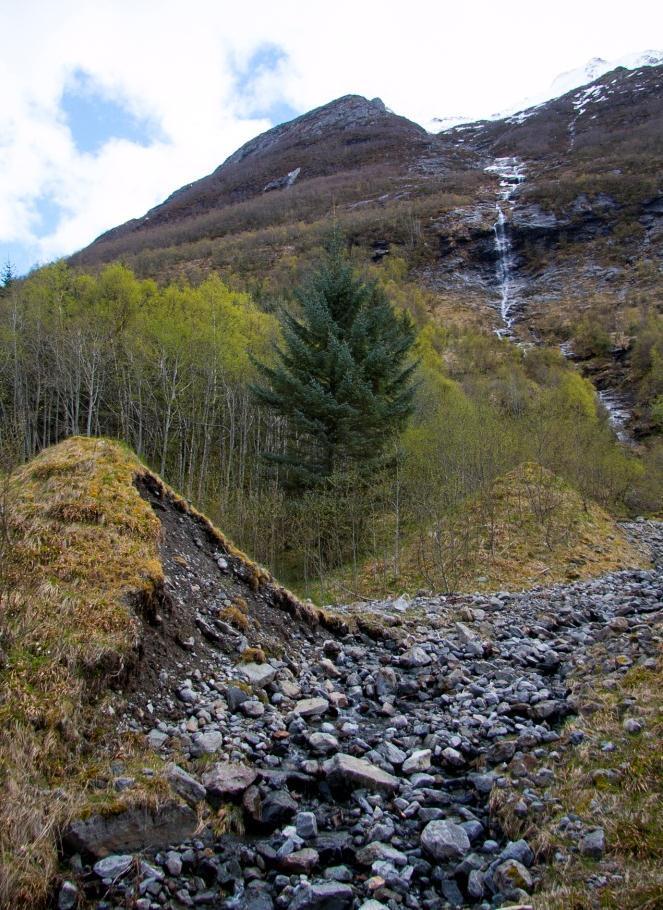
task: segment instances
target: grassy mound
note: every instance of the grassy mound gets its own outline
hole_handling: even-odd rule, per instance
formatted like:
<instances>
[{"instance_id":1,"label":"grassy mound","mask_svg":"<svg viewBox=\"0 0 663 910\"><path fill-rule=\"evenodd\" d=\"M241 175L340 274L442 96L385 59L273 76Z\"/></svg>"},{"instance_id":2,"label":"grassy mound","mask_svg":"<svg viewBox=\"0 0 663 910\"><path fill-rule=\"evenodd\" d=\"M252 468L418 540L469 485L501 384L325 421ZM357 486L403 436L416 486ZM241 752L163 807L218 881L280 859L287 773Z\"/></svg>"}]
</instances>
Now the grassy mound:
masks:
<instances>
[{"instance_id":1,"label":"grassy mound","mask_svg":"<svg viewBox=\"0 0 663 910\"><path fill-rule=\"evenodd\" d=\"M134 474L142 469L137 459L117 444L102 440L72 439L46 451L12 475L7 486L0 596L3 658L0 676L0 784L4 796L0 808L0 906L38 906L45 898L57 865L57 831L87 803L88 784L121 748L126 758L139 747L110 742L111 716L105 690L112 676L121 677L135 657L141 626L136 607L153 596L163 581L158 554L159 522L133 485ZM147 796L144 790L131 798Z\"/></svg>"},{"instance_id":2,"label":"grassy mound","mask_svg":"<svg viewBox=\"0 0 663 910\"><path fill-rule=\"evenodd\" d=\"M594 502L585 499L563 480L538 464L526 463L494 481L487 490L465 502L452 515L446 515L433 527L411 530L406 534L398 571L389 563L374 561L364 565L358 573L339 573L324 592L326 597L346 597L349 591L361 596L376 597L423 588L439 591L463 591L509 589L518 590L538 585L589 578L621 568L646 565L649 561L630 542L615 521Z\"/></svg>"},{"instance_id":3,"label":"grassy mound","mask_svg":"<svg viewBox=\"0 0 663 910\"><path fill-rule=\"evenodd\" d=\"M0 514L0 789L0 907L39 907L46 901L58 865L58 834L71 819L95 811L117 812L136 804L153 807L169 794L154 753L147 750L142 736L116 734L117 689L130 677L139 678L139 650L149 633L147 619L163 597L162 524L136 485L142 480L159 489L237 564L242 564L248 598L255 590L268 591L275 606L308 625L328 621L318 610L300 603L265 571L232 546L213 526L149 472L127 448L106 439L72 438L46 451L5 479ZM137 785L121 794L101 787L114 760L121 760Z\"/></svg>"}]
</instances>

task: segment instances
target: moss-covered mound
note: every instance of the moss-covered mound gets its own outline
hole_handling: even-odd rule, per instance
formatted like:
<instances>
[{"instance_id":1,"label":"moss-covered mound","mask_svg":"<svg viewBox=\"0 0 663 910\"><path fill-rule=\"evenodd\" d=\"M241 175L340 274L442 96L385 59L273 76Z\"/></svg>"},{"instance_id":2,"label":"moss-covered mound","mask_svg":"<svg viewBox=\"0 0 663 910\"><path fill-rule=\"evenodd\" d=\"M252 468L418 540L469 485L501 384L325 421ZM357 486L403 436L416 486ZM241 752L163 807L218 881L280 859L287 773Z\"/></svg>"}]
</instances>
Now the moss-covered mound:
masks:
<instances>
[{"instance_id":1,"label":"moss-covered mound","mask_svg":"<svg viewBox=\"0 0 663 910\"><path fill-rule=\"evenodd\" d=\"M309 605L302 604L230 543L215 527L145 468L131 451L107 439L73 438L45 451L4 481L0 558L0 907L38 907L46 901L58 864L58 836L70 819L98 811L119 812L135 804L152 806L171 797L153 752L147 751L143 738L116 733L121 689L134 690L151 685L156 665L183 659L182 628L196 635L201 655L208 644L190 617L170 604L165 576L179 570L195 591L195 573L182 569L184 551L227 560L234 590L240 593L247 620L260 611L263 628L282 630L283 636L333 621ZM121 795L103 787L111 761L120 759L136 779L136 786ZM163 516L177 514L177 541Z\"/></svg>"},{"instance_id":2,"label":"moss-covered mound","mask_svg":"<svg viewBox=\"0 0 663 910\"><path fill-rule=\"evenodd\" d=\"M347 599L348 591L367 597L377 597L425 588L435 591L518 590L544 584L589 578L621 568L647 565L650 561L629 540L616 521L594 502L583 497L562 479L539 465L527 463L497 479L482 493L467 500L452 514L444 517L434 526L405 535L398 572L392 563L369 562L357 573L340 573L323 594L330 599Z\"/></svg>"}]
</instances>

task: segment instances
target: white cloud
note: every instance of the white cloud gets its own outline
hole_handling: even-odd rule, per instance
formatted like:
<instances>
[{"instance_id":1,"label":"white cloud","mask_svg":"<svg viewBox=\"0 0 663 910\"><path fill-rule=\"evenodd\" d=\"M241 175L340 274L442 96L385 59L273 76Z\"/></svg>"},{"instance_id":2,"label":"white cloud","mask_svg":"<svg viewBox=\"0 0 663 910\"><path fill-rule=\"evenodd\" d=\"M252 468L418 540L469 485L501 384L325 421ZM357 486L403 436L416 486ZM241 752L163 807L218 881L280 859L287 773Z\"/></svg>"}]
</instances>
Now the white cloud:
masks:
<instances>
[{"instance_id":1,"label":"white cloud","mask_svg":"<svg viewBox=\"0 0 663 910\"><path fill-rule=\"evenodd\" d=\"M559 72L578 66L593 56L618 57L630 51L663 44L663 11L648 0L631 0L626 14L620 2L563 0L546 6L529 2L456 4L442 0L382 0L380 4L318 0L246 0L242 4L217 0L94 0L21 0L0 0L4 36L0 80L5 89L0 127L0 257L3 243L21 243L41 260L72 252L109 227L141 214L179 186L211 171L243 142L271 124L255 115L275 104L287 104L301 112L349 92L381 97L395 111L425 123L433 116L461 113L473 117L486 116L546 87ZM120 103L136 116L158 124L160 137L147 147L112 139L95 154L80 154L59 105L62 93L77 71L88 73L100 95ZM258 72L242 93L236 79L263 45L279 46L284 54L273 69ZM63 208L59 225L46 236L39 237L37 201L48 195Z\"/></svg>"}]
</instances>

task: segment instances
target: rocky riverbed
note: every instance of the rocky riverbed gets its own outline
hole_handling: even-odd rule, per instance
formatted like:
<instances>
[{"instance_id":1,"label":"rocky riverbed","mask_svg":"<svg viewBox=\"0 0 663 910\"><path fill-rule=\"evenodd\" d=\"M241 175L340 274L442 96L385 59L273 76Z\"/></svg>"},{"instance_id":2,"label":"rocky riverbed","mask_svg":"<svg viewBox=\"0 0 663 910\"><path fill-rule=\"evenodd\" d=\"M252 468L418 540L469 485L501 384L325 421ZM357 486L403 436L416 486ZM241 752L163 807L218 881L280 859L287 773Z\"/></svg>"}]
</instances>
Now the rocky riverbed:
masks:
<instances>
[{"instance_id":1,"label":"rocky riverbed","mask_svg":"<svg viewBox=\"0 0 663 910\"><path fill-rule=\"evenodd\" d=\"M541 875L531 843L506 839L493 813L494 804L510 800L518 817L534 820L549 807L555 761L582 739L563 732L562 722L578 708L571 681L591 665L604 676L619 676L635 665L653 666L661 638L663 525L638 521L627 528L650 548L658 568L613 573L592 581L523 592L416 598L364 606L373 618L353 633L334 635L313 630L295 641L279 657L241 662L249 641L238 631L231 646L197 655L195 642L182 650L179 666L171 663L148 693L132 692L119 723L146 738L165 763L174 798L161 801L153 810L82 819L72 825L66 840L68 873L56 900L61 910L74 907L84 896L97 910L201 907L240 910L366 910L527 905ZM570 821L579 852L597 859L605 848L602 830L586 830L581 819ZM110 789L130 791L136 780L118 760ZM197 615L211 625L220 611L218 601L196 602Z\"/></svg>"}]
</instances>

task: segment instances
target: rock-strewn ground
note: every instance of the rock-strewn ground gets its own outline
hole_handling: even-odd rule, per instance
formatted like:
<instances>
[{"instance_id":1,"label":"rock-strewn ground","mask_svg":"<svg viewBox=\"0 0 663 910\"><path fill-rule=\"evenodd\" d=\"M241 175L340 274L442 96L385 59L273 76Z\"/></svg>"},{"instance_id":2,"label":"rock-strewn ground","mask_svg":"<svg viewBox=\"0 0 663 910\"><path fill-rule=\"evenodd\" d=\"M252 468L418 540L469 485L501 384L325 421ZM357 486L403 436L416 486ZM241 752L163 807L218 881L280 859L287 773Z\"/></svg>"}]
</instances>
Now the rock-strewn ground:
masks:
<instances>
[{"instance_id":1,"label":"rock-strewn ground","mask_svg":"<svg viewBox=\"0 0 663 910\"><path fill-rule=\"evenodd\" d=\"M630 532L649 544L660 568L612 573L592 581L525 592L425 598L371 605L370 634L297 633L283 652L260 663L240 661L253 638L227 630L218 648L202 628L225 629L215 623L230 597L215 594L211 575L195 582L196 635L182 642L179 661L169 659L149 693L131 692L121 724L147 738L166 762L173 791L192 809L168 800L141 824L152 845L138 852L141 826L130 813L102 823L93 817L75 828L69 840L69 876L57 899L65 910L84 892L95 908L207 908L319 910L473 907L489 909L515 902L527 905L540 877L534 840L507 841L492 809L510 802L517 817L536 827L536 818L551 809L547 786L555 777L553 758L578 746L580 738L560 733L561 721L578 709L571 683L586 670L619 677L635 666L653 667L661 638L663 525L642 521L629 526ZM584 829L577 823L578 848L589 857L600 857L605 847L602 832ZM167 583L184 610L191 589L172 576ZM134 783L119 760L111 787L129 789Z\"/></svg>"}]
</instances>

